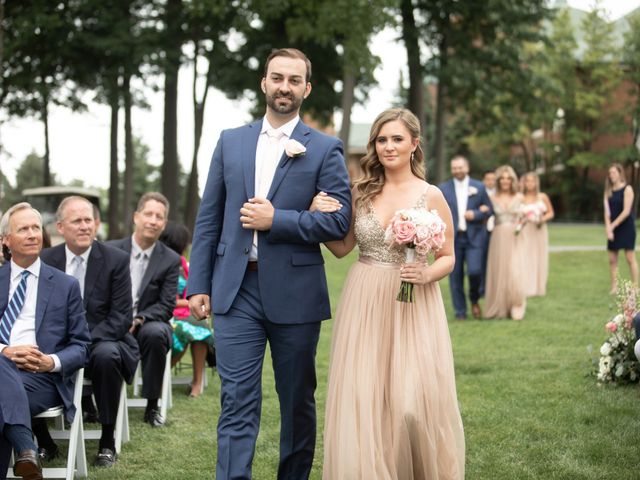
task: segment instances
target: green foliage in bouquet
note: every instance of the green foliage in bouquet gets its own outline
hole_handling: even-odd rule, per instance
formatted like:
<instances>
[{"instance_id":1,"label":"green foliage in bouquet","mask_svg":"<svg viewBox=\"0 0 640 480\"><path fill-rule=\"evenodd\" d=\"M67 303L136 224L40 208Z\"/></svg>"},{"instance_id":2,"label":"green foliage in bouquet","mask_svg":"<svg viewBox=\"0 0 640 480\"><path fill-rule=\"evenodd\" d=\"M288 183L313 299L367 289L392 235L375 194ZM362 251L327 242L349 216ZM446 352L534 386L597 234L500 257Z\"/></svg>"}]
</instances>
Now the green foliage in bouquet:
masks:
<instances>
[{"instance_id":1,"label":"green foliage in bouquet","mask_svg":"<svg viewBox=\"0 0 640 480\"><path fill-rule=\"evenodd\" d=\"M635 356L634 349L636 337L633 325L633 319L638 310L637 302L638 298L638 290L632 282L624 280L619 283L620 287L618 291L617 306L617 313L605 326L606 331L610 333L609 337L600 348L600 358L598 363L597 376L597 382L621 384L638 382L640 378L640 363Z\"/></svg>"}]
</instances>

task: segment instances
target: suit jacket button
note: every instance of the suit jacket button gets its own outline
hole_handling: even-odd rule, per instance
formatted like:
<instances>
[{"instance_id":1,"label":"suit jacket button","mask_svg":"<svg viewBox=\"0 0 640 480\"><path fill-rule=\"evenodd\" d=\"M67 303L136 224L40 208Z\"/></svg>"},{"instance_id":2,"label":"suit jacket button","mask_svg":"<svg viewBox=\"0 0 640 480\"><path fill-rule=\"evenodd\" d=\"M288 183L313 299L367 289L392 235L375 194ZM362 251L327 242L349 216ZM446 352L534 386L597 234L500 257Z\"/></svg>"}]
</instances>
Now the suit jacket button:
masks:
<instances>
[{"instance_id":1,"label":"suit jacket button","mask_svg":"<svg viewBox=\"0 0 640 480\"><path fill-rule=\"evenodd\" d=\"M247 248L245 247L243 251L245 253L243 254L248 254L249 252L249 248Z\"/></svg>"}]
</instances>

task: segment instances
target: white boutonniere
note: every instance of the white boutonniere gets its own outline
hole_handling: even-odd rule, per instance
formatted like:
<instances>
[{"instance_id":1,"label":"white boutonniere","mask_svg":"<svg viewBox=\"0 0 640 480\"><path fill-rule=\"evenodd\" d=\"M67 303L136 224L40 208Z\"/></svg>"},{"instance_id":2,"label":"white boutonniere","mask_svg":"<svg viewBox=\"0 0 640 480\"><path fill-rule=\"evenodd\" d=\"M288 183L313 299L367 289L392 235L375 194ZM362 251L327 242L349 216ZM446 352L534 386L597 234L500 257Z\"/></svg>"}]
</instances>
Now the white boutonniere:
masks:
<instances>
[{"instance_id":1,"label":"white boutonniere","mask_svg":"<svg viewBox=\"0 0 640 480\"><path fill-rule=\"evenodd\" d=\"M284 149L287 156L291 158L296 158L304 156L306 152L306 147L299 142L293 139L288 139L285 143Z\"/></svg>"},{"instance_id":2,"label":"white boutonniere","mask_svg":"<svg viewBox=\"0 0 640 480\"><path fill-rule=\"evenodd\" d=\"M470 186L468 190L468 196L470 197L475 195L478 193L478 189L476 187L472 186Z\"/></svg>"}]
</instances>

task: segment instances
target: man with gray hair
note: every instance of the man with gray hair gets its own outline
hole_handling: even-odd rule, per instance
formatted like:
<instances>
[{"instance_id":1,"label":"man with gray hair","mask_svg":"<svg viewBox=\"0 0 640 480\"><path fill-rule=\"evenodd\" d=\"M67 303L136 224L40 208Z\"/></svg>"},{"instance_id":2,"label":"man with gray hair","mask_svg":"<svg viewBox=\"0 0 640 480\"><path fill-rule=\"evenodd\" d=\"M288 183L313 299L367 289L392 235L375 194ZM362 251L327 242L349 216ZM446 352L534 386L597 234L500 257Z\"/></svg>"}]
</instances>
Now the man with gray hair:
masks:
<instances>
[{"instance_id":1,"label":"man with gray hair","mask_svg":"<svg viewBox=\"0 0 640 480\"><path fill-rule=\"evenodd\" d=\"M169 203L165 196L157 192L148 192L141 197L133 217L135 227L133 235L122 239L108 242L108 244L124 250L130 260L133 311L131 327L140 347L143 385L142 396L148 400L143 420L153 427L162 427L166 423L160 412L158 401L160 397L165 366L165 358L172 345L172 328L170 324L176 302L179 273L181 263L178 255L158 240L167 223L169 207Z\"/></svg>"},{"instance_id":2,"label":"man with gray hair","mask_svg":"<svg viewBox=\"0 0 640 480\"><path fill-rule=\"evenodd\" d=\"M103 427L95 466L110 467L115 464L117 455L114 436L118 405L123 379L131 383L139 360L139 349L136 341L129 331L132 315L131 285L128 255L119 249L108 246L96 240L97 221L92 203L82 196L70 196L62 200L56 212L58 233L65 239L63 244L43 250L40 258L50 265L78 279L83 296L83 302L92 339L92 343L85 376L90 378L98 409L98 417L95 419L95 409L91 395L83 396L83 416L86 421L99 421ZM57 456L58 449L47 434L46 442L39 441L39 454L42 460Z\"/></svg>"},{"instance_id":3,"label":"man with gray hair","mask_svg":"<svg viewBox=\"0 0 640 480\"><path fill-rule=\"evenodd\" d=\"M31 417L51 407L63 404L67 420L71 422L75 414L73 399L74 378L77 370L85 365L90 339L78 281L49 266L38 258L42 248L42 217L29 203L24 202L9 208L0 221L0 234L3 244L11 252L11 261L0 267L0 386L0 476L6 474L12 446L18 453L14 467L14 475L25 478L42 479L41 470L31 433Z\"/></svg>"}]
</instances>

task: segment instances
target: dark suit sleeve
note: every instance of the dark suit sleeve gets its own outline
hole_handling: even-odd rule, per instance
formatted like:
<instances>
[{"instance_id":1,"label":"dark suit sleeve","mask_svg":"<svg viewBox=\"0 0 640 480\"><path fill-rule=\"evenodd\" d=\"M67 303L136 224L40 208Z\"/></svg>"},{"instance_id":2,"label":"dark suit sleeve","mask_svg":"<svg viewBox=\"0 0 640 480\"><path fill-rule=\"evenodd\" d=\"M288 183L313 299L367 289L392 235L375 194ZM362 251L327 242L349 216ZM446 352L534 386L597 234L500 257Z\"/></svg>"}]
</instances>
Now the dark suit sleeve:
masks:
<instances>
[{"instance_id":1,"label":"dark suit sleeve","mask_svg":"<svg viewBox=\"0 0 640 480\"><path fill-rule=\"evenodd\" d=\"M85 315L84 307L78 282L74 281L69 283L67 290L66 306L67 324L67 342L64 348L54 353L58 356L62 369L62 376L66 377L74 375L77 370L85 365L91 340ZM64 319L59 319L56 321L64 321Z\"/></svg>"},{"instance_id":2,"label":"dark suit sleeve","mask_svg":"<svg viewBox=\"0 0 640 480\"><path fill-rule=\"evenodd\" d=\"M191 258L198 260L190 265L188 288L188 295L201 294L211 295L211 283L216 251L220 237L224 218L224 206L226 198L226 190L223 175L222 147L225 132L222 132L212 158L207 180L201 203L199 208L194 231L191 254Z\"/></svg>"},{"instance_id":3,"label":"dark suit sleeve","mask_svg":"<svg viewBox=\"0 0 640 480\"><path fill-rule=\"evenodd\" d=\"M480 203L477 208L472 210L474 214L474 222L481 222L489 218L494 214L493 209L492 203L487 192L485 187L481 184L478 188L480 195ZM485 212L482 211L478 208L483 205L489 207L489 211Z\"/></svg>"},{"instance_id":4,"label":"dark suit sleeve","mask_svg":"<svg viewBox=\"0 0 640 480\"><path fill-rule=\"evenodd\" d=\"M136 316L143 318L145 322L154 321L158 321L169 322L173 315L173 311L175 307L180 267L180 258L176 254L170 257L171 261L162 269L158 272L158 276L162 279L162 285L157 300L144 309L138 311Z\"/></svg>"},{"instance_id":5,"label":"dark suit sleeve","mask_svg":"<svg viewBox=\"0 0 640 480\"><path fill-rule=\"evenodd\" d=\"M323 191L340 202L343 206L338 212L328 213L276 209L274 215L272 226L267 238L271 243L291 243L312 244L344 238L350 228L351 214L351 195L348 174L346 170L343 152L342 142L337 138L326 154L317 181L317 192Z\"/></svg>"},{"instance_id":6,"label":"dark suit sleeve","mask_svg":"<svg viewBox=\"0 0 640 480\"><path fill-rule=\"evenodd\" d=\"M108 287L110 294L110 298L104 299L109 306L109 311L104 319L94 326L91 335L93 341L99 341L110 340L114 341L122 339L124 335L128 332L132 319L132 308L131 281L129 263L129 258L125 255L111 255L106 261L115 262L112 272Z\"/></svg>"}]
</instances>

